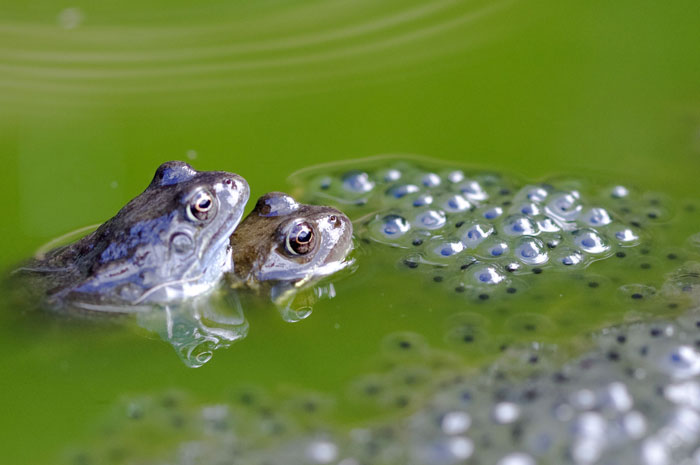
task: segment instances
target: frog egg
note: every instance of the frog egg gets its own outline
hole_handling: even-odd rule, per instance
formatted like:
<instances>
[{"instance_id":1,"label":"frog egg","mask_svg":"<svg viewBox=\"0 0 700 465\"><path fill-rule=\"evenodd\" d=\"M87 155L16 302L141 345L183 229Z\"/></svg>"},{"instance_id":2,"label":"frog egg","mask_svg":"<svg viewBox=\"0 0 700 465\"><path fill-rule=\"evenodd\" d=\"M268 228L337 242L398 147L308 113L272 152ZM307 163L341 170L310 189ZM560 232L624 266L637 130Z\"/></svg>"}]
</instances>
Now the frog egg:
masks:
<instances>
[{"instance_id":1,"label":"frog egg","mask_svg":"<svg viewBox=\"0 0 700 465\"><path fill-rule=\"evenodd\" d=\"M437 174L433 173L426 173L421 177L420 182L423 186L430 188L439 186L441 183L441 178Z\"/></svg>"},{"instance_id":2,"label":"frog egg","mask_svg":"<svg viewBox=\"0 0 700 465\"><path fill-rule=\"evenodd\" d=\"M324 190L328 190L330 187L332 183L332 178L329 176L322 176L318 181L318 183L319 189Z\"/></svg>"},{"instance_id":3,"label":"frog egg","mask_svg":"<svg viewBox=\"0 0 700 465\"><path fill-rule=\"evenodd\" d=\"M566 221L571 221L576 219L582 210L582 206L579 202L578 193L575 191L567 193L561 193L551 198L547 205L547 212L556 218Z\"/></svg>"},{"instance_id":4,"label":"frog egg","mask_svg":"<svg viewBox=\"0 0 700 465\"><path fill-rule=\"evenodd\" d=\"M458 183L464 180L465 177L463 172L460 170L456 170L449 172L447 175L447 179L452 183Z\"/></svg>"},{"instance_id":5,"label":"frog egg","mask_svg":"<svg viewBox=\"0 0 700 465\"><path fill-rule=\"evenodd\" d=\"M445 224L446 220L445 214L441 211L437 210L427 210L422 212L415 216L413 224L417 228L425 229L429 230L433 230L442 228Z\"/></svg>"},{"instance_id":6,"label":"frog egg","mask_svg":"<svg viewBox=\"0 0 700 465\"><path fill-rule=\"evenodd\" d=\"M429 194L421 194L412 201L412 206L417 207L421 207L431 205L433 202L433 196Z\"/></svg>"},{"instance_id":7,"label":"frog egg","mask_svg":"<svg viewBox=\"0 0 700 465\"><path fill-rule=\"evenodd\" d=\"M459 253L464 250L464 246L461 241L455 240L452 241L443 239L437 239L430 249L434 255L444 258L446 257L450 257Z\"/></svg>"},{"instance_id":8,"label":"frog egg","mask_svg":"<svg viewBox=\"0 0 700 465\"><path fill-rule=\"evenodd\" d=\"M509 246L507 242L494 239L492 240L487 240L481 243L478 251L479 255L485 258L499 258L506 255L509 250Z\"/></svg>"},{"instance_id":9,"label":"frog egg","mask_svg":"<svg viewBox=\"0 0 700 465\"><path fill-rule=\"evenodd\" d=\"M485 209L482 214L483 217L488 220L492 220L497 218L501 216L503 213L503 209L500 207L491 207L486 209Z\"/></svg>"},{"instance_id":10,"label":"frog egg","mask_svg":"<svg viewBox=\"0 0 700 465\"><path fill-rule=\"evenodd\" d=\"M506 279L506 276L500 272L497 268L492 265L480 265L475 267L470 270L474 279L477 284L493 285L498 284L502 282Z\"/></svg>"},{"instance_id":11,"label":"frog egg","mask_svg":"<svg viewBox=\"0 0 700 465\"><path fill-rule=\"evenodd\" d=\"M568 266L574 266L580 264L584 261L584 258L580 251L570 248L564 248L558 250L556 260L563 265Z\"/></svg>"},{"instance_id":12,"label":"frog egg","mask_svg":"<svg viewBox=\"0 0 700 465\"><path fill-rule=\"evenodd\" d=\"M610 247L604 239L593 229L581 229L573 232L574 242L580 249L589 254L600 254L609 251Z\"/></svg>"},{"instance_id":13,"label":"frog egg","mask_svg":"<svg viewBox=\"0 0 700 465\"><path fill-rule=\"evenodd\" d=\"M466 248L475 248L488 237L493 234L494 230L493 226L489 224L478 224L478 223L470 226L465 232L462 236L462 241Z\"/></svg>"},{"instance_id":14,"label":"frog egg","mask_svg":"<svg viewBox=\"0 0 700 465\"><path fill-rule=\"evenodd\" d=\"M458 188L463 195L469 200L474 201L482 201L487 199L488 195L477 181L469 180L459 184Z\"/></svg>"},{"instance_id":15,"label":"frog egg","mask_svg":"<svg viewBox=\"0 0 700 465\"><path fill-rule=\"evenodd\" d=\"M539 216L536 220L537 229L542 232L548 233L557 232L561 229L557 223L551 218L544 216Z\"/></svg>"},{"instance_id":16,"label":"frog egg","mask_svg":"<svg viewBox=\"0 0 700 465\"><path fill-rule=\"evenodd\" d=\"M386 191L386 195L395 198L399 199L411 194L419 192L418 186L411 184L404 184L400 185L393 186Z\"/></svg>"},{"instance_id":17,"label":"frog egg","mask_svg":"<svg viewBox=\"0 0 700 465\"><path fill-rule=\"evenodd\" d=\"M525 186L516 196L525 195L523 196L531 201L539 203L545 200L549 193L543 186Z\"/></svg>"},{"instance_id":18,"label":"frog egg","mask_svg":"<svg viewBox=\"0 0 700 465\"><path fill-rule=\"evenodd\" d=\"M358 171L352 171L342 175L342 186L346 191L354 193L365 193L370 191L374 188L375 184L366 172Z\"/></svg>"},{"instance_id":19,"label":"frog egg","mask_svg":"<svg viewBox=\"0 0 700 465\"><path fill-rule=\"evenodd\" d=\"M605 209L598 207L592 208L583 213L582 217L582 221L591 226L604 226L610 224L612 220L609 214Z\"/></svg>"},{"instance_id":20,"label":"frog egg","mask_svg":"<svg viewBox=\"0 0 700 465\"><path fill-rule=\"evenodd\" d=\"M612 198L619 199L625 198L629 196L629 190L625 187L621 185L617 185L617 186L612 187L610 191L610 195Z\"/></svg>"},{"instance_id":21,"label":"frog egg","mask_svg":"<svg viewBox=\"0 0 700 465\"><path fill-rule=\"evenodd\" d=\"M442 206L446 211L454 213L457 212L461 212L471 209L471 204L464 197L458 194L457 194L446 197L442 202Z\"/></svg>"},{"instance_id":22,"label":"frog egg","mask_svg":"<svg viewBox=\"0 0 700 465\"><path fill-rule=\"evenodd\" d=\"M529 216L531 217L539 214L540 213L540 209L536 204L532 203L526 203L516 208L515 211L516 211L524 215Z\"/></svg>"},{"instance_id":23,"label":"frog egg","mask_svg":"<svg viewBox=\"0 0 700 465\"><path fill-rule=\"evenodd\" d=\"M538 232L535 225L531 219L526 216L519 214L511 215L505 218L502 226L504 234L511 236L532 235L536 235Z\"/></svg>"},{"instance_id":24,"label":"frog egg","mask_svg":"<svg viewBox=\"0 0 700 465\"><path fill-rule=\"evenodd\" d=\"M389 169L387 170L382 172L378 175L385 181L383 182L393 182L397 181L402 177L402 173L399 170L395 169Z\"/></svg>"},{"instance_id":25,"label":"frog egg","mask_svg":"<svg viewBox=\"0 0 700 465\"><path fill-rule=\"evenodd\" d=\"M633 245L637 243L640 239L639 235L634 231L630 228L622 226L617 228L613 230L613 234L616 240L622 245Z\"/></svg>"},{"instance_id":26,"label":"frog egg","mask_svg":"<svg viewBox=\"0 0 700 465\"><path fill-rule=\"evenodd\" d=\"M393 214L388 214L374 221L371 226L371 230L379 234L379 236L385 239L394 239L402 236L410 230L411 225L406 219L399 215Z\"/></svg>"},{"instance_id":27,"label":"frog egg","mask_svg":"<svg viewBox=\"0 0 700 465\"><path fill-rule=\"evenodd\" d=\"M514 253L516 257L525 264L530 265L537 265L545 263L548 259L548 256L544 244L540 239L532 237L525 237L520 239L514 249Z\"/></svg>"}]
</instances>

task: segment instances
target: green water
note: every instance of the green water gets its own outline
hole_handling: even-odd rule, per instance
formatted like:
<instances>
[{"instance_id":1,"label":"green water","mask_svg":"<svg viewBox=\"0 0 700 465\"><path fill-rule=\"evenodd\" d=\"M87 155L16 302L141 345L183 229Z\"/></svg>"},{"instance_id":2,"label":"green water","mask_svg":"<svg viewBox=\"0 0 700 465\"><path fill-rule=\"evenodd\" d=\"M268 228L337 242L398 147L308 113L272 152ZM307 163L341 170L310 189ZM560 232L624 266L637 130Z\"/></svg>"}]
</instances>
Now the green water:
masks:
<instances>
[{"instance_id":1,"label":"green water","mask_svg":"<svg viewBox=\"0 0 700 465\"><path fill-rule=\"evenodd\" d=\"M0 187L6 206L0 227L3 269L8 269L45 242L68 231L105 220L145 187L159 163L172 159L190 160L198 169L233 170L249 180L253 196L287 188L286 175L305 165L384 153L419 153L509 172L535 179L554 173L603 175L680 198L697 198L700 164L700 10L695 1L660 2L394 1L306 1L98 2L67 4L46 0L39 2L6 2L0 6L0 149L4 161ZM407 296L405 272L380 254L359 256L357 273L337 283L338 297L317 304L310 318L294 325L285 323L271 306L255 305L247 313L251 334L198 370L186 368L167 344L138 330L37 315L16 304L2 306L0 320L0 433L3 438L2 463L53 464L68 445L91 443L95 426L122 396L180 388L208 401L246 384L271 390L310 389L341 399L335 422L360 422L378 412L344 406L348 383L373 367L372 360L386 333L414 330L462 358L462 364L476 366L493 355L488 344L465 351L443 340L450 315L466 310L488 319L491 333L508 338L520 333L510 315L482 314L469 303L432 291ZM539 337L556 343L620 317L611 305L596 306L587 324L565 326L567 305L533 297L519 304L549 324ZM672 246L700 228L689 219L679 218ZM635 282L646 279L618 264L605 272L623 274ZM578 302L589 299L567 282L560 284Z\"/></svg>"}]
</instances>

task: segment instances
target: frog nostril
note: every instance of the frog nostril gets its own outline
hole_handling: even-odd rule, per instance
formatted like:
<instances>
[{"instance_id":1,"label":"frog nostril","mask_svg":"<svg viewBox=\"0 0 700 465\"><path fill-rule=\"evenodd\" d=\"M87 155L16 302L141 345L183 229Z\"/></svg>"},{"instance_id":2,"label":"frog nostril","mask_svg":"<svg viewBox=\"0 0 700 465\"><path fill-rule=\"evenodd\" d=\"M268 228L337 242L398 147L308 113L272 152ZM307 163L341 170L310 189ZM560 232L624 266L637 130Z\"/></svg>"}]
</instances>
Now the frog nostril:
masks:
<instances>
[{"instance_id":1,"label":"frog nostril","mask_svg":"<svg viewBox=\"0 0 700 465\"><path fill-rule=\"evenodd\" d=\"M230 178L225 178L223 181L224 184L229 187L233 189L236 189L237 187L235 182Z\"/></svg>"}]
</instances>

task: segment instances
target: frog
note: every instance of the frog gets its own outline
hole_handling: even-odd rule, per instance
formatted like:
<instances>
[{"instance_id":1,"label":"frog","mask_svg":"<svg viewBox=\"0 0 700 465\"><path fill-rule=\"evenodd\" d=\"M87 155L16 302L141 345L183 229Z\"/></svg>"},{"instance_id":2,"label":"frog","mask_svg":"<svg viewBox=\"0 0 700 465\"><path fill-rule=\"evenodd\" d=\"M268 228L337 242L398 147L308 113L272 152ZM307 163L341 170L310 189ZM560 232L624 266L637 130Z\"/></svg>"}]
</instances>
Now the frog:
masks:
<instances>
[{"instance_id":1,"label":"frog","mask_svg":"<svg viewBox=\"0 0 700 465\"><path fill-rule=\"evenodd\" d=\"M196 368L209 362L217 350L227 348L233 343L246 337L250 328L244 313L252 309L272 307L277 309L282 319L289 323L301 321L310 315L314 304L320 299L331 298L336 294L332 283L319 283L322 279L348 267L354 262L348 256L353 247L352 236L353 232L351 220L337 209L325 206L299 204L293 197L281 192L271 192L259 198L254 208L229 237L234 266L223 274L229 286L221 286L211 293L191 299L183 305L168 305L161 311L140 312L137 316L138 325L158 335L170 344L187 367Z\"/></svg>"},{"instance_id":2,"label":"frog","mask_svg":"<svg viewBox=\"0 0 700 465\"><path fill-rule=\"evenodd\" d=\"M35 294L42 290L44 306L58 310L69 308L93 312L111 312L128 313L149 308L153 305L181 301L205 293L218 283L223 273L233 269L231 247L228 239L241 220L250 190L245 179L234 173L223 171L198 171L183 161L171 161L159 165L151 182L141 194L131 200L112 217L92 232L72 243L49 251L24 264L14 272L30 280L29 289Z\"/></svg>"},{"instance_id":3,"label":"frog","mask_svg":"<svg viewBox=\"0 0 700 465\"><path fill-rule=\"evenodd\" d=\"M236 267L226 275L233 288L248 288L258 293L269 289L272 300L278 303L291 294L347 267L353 261L346 258L353 247L353 228L351 220L339 210L332 207L298 203L292 196L282 192L271 192L259 197L254 208L231 235L230 242Z\"/></svg>"}]
</instances>

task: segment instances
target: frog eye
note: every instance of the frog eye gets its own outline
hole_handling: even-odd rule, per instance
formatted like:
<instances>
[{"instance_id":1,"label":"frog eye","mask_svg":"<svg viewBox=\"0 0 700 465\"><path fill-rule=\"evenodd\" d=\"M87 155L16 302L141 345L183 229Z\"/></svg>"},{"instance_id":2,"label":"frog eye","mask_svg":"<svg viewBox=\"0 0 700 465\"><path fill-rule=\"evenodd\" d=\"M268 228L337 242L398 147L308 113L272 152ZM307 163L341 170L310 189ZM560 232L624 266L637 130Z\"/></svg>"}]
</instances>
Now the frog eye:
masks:
<instances>
[{"instance_id":1,"label":"frog eye","mask_svg":"<svg viewBox=\"0 0 700 465\"><path fill-rule=\"evenodd\" d=\"M204 221L209 218L214 202L213 197L207 191L199 191L192 199L187 209L187 216L193 221Z\"/></svg>"},{"instance_id":2,"label":"frog eye","mask_svg":"<svg viewBox=\"0 0 700 465\"><path fill-rule=\"evenodd\" d=\"M315 236L314 231L310 224L307 222L296 223L290 230L286 239L286 250L293 255L303 255L308 253L313 249Z\"/></svg>"}]
</instances>

